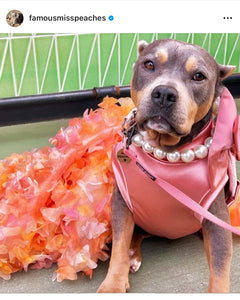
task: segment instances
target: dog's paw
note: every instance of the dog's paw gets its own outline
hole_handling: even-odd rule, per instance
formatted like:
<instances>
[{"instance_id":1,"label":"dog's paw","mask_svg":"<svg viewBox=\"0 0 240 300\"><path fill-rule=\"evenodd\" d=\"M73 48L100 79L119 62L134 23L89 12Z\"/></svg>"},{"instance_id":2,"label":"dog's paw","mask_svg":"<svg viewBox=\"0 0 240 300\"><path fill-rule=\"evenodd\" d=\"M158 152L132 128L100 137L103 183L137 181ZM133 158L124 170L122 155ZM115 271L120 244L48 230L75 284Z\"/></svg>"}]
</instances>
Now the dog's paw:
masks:
<instances>
[{"instance_id":1,"label":"dog's paw","mask_svg":"<svg viewBox=\"0 0 240 300\"><path fill-rule=\"evenodd\" d=\"M134 250L135 249L130 249L129 251L130 267L130 272L133 273L137 272L139 269L141 265L141 254Z\"/></svg>"},{"instance_id":2,"label":"dog's paw","mask_svg":"<svg viewBox=\"0 0 240 300\"><path fill-rule=\"evenodd\" d=\"M128 292L130 287L128 279L121 276L116 275L114 276L109 277L107 276L106 278L102 283L99 288L98 287L97 293L124 293Z\"/></svg>"}]
</instances>

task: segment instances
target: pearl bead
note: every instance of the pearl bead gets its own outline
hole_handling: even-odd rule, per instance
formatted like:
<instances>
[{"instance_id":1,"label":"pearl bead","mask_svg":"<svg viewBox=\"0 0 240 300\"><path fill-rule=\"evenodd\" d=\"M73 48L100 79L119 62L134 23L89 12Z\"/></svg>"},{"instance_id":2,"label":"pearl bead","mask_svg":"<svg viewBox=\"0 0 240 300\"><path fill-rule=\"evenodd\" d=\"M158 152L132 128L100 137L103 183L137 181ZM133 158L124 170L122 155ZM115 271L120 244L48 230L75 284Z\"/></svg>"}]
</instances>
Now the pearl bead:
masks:
<instances>
[{"instance_id":1,"label":"pearl bead","mask_svg":"<svg viewBox=\"0 0 240 300\"><path fill-rule=\"evenodd\" d=\"M211 148L210 147L212 143L213 138L212 137L208 137L208 139L207 137L204 143L204 144L207 148Z\"/></svg>"},{"instance_id":2,"label":"pearl bead","mask_svg":"<svg viewBox=\"0 0 240 300\"><path fill-rule=\"evenodd\" d=\"M155 148L154 151L154 156L158 159L162 159L166 156L166 152L164 151L160 148Z\"/></svg>"},{"instance_id":3,"label":"pearl bead","mask_svg":"<svg viewBox=\"0 0 240 300\"><path fill-rule=\"evenodd\" d=\"M147 153L152 153L154 149L150 144L151 143L145 142L142 144L142 149Z\"/></svg>"},{"instance_id":4,"label":"pearl bead","mask_svg":"<svg viewBox=\"0 0 240 300\"><path fill-rule=\"evenodd\" d=\"M199 145L195 147L194 150L195 156L200 159L201 159L205 158L208 154L208 150L207 146L201 145Z\"/></svg>"},{"instance_id":5,"label":"pearl bead","mask_svg":"<svg viewBox=\"0 0 240 300\"><path fill-rule=\"evenodd\" d=\"M132 137L132 142L135 146L140 147L141 147L144 141L143 142L143 138L141 134L137 134Z\"/></svg>"},{"instance_id":6,"label":"pearl bead","mask_svg":"<svg viewBox=\"0 0 240 300\"><path fill-rule=\"evenodd\" d=\"M193 151L194 150L188 149L187 149L181 152L181 159L182 161L187 163L193 161L195 157L195 155Z\"/></svg>"},{"instance_id":7,"label":"pearl bead","mask_svg":"<svg viewBox=\"0 0 240 300\"><path fill-rule=\"evenodd\" d=\"M212 111L215 116L218 114L220 104L220 100L218 97L213 103Z\"/></svg>"},{"instance_id":8,"label":"pearl bead","mask_svg":"<svg viewBox=\"0 0 240 300\"><path fill-rule=\"evenodd\" d=\"M174 151L176 152L167 153L167 158L169 162L176 162L180 160L180 153L178 151Z\"/></svg>"}]
</instances>

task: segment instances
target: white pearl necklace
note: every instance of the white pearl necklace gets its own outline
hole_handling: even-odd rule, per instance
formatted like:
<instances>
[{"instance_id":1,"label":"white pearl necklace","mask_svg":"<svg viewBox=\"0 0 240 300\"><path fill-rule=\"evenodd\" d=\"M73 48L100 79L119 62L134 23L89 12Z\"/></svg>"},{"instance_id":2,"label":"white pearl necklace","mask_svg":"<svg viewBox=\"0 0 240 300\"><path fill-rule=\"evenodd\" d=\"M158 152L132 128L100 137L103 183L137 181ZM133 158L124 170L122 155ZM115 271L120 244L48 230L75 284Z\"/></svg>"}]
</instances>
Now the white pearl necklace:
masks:
<instances>
[{"instance_id":1,"label":"white pearl necklace","mask_svg":"<svg viewBox=\"0 0 240 300\"><path fill-rule=\"evenodd\" d=\"M192 149L186 149L182 151L167 152L160 148L161 147L156 147L152 146L149 142L144 141L143 137L139 132L132 137L132 142L135 146L140 147L142 147L143 151L147 153L152 154L159 160L166 159L170 162L176 162L181 161L187 163L188 163L194 160L195 158L200 159L207 157L209 150L213 140L212 135L204 140L204 145L198 145ZM215 122L218 113L220 102L220 97L219 97L214 101L213 106L213 116ZM213 134L214 130L212 130Z\"/></svg>"}]
</instances>

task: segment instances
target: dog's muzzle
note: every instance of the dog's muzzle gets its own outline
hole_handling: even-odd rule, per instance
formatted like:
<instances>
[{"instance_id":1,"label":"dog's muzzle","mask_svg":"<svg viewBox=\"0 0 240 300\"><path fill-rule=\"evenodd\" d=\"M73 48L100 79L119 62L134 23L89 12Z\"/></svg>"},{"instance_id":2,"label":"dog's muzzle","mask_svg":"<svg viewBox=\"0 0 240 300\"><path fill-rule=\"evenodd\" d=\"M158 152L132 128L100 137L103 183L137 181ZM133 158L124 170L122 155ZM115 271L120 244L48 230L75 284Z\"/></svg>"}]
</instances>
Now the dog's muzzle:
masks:
<instances>
[{"instance_id":1,"label":"dog's muzzle","mask_svg":"<svg viewBox=\"0 0 240 300\"><path fill-rule=\"evenodd\" d=\"M164 85L157 85L153 90L151 94L152 105L151 114L150 112L151 117L143 122L143 128L146 129L154 130L160 133L176 133L175 129L171 121L171 112L174 108L174 104L178 101L178 93L176 89L172 87Z\"/></svg>"}]
</instances>

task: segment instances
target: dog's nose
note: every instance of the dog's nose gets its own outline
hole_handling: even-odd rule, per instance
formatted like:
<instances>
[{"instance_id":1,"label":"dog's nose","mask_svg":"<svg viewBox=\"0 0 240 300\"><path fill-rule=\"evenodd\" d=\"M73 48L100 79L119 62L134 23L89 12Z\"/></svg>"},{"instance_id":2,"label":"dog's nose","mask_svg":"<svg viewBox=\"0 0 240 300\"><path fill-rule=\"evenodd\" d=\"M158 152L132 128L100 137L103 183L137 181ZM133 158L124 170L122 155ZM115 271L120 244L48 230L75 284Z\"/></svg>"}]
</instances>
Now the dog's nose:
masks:
<instances>
[{"instance_id":1,"label":"dog's nose","mask_svg":"<svg viewBox=\"0 0 240 300\"><path fill-rule=\"evenodd\" d=\"M152 101L156 103L157 104L166 105L164 106L169 106L175 103L177 99L177 92L174 88L170 87L162 86L158 86L153 89L151 97L152 97Z\"/></svg>"}]
</instances>

